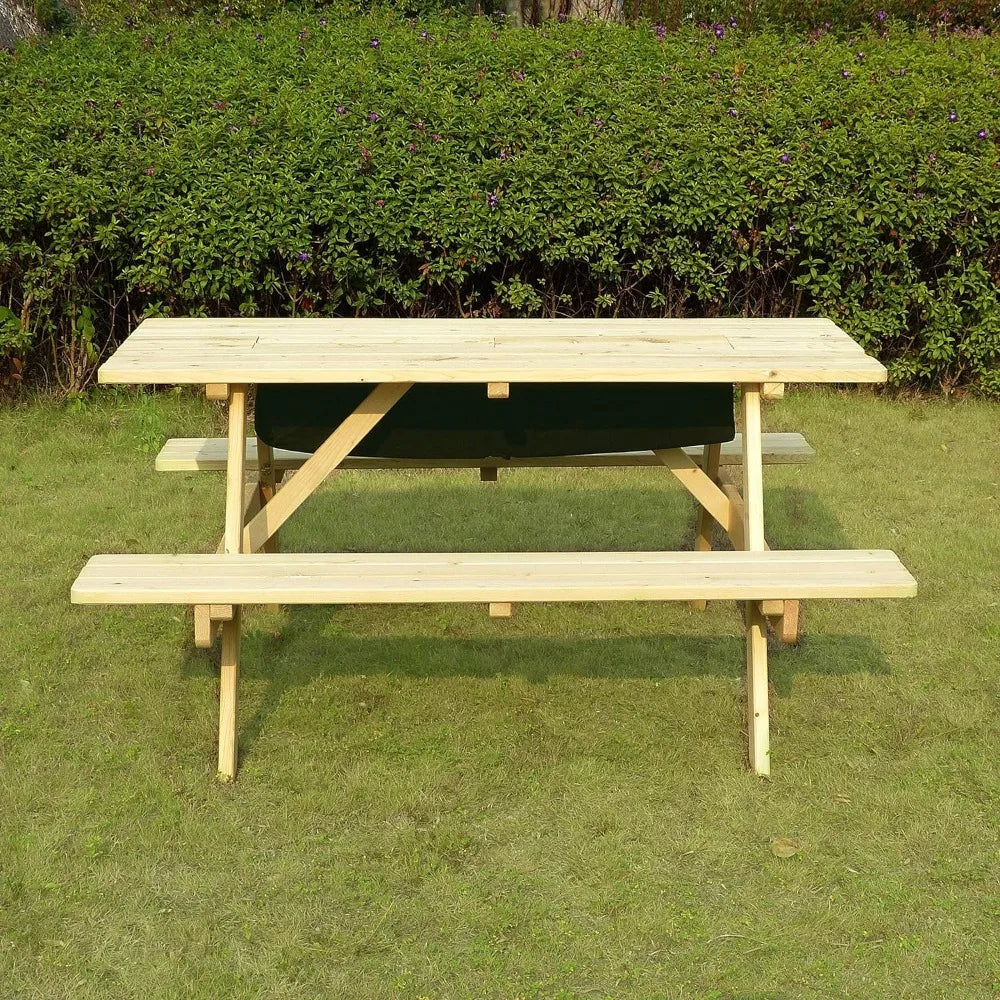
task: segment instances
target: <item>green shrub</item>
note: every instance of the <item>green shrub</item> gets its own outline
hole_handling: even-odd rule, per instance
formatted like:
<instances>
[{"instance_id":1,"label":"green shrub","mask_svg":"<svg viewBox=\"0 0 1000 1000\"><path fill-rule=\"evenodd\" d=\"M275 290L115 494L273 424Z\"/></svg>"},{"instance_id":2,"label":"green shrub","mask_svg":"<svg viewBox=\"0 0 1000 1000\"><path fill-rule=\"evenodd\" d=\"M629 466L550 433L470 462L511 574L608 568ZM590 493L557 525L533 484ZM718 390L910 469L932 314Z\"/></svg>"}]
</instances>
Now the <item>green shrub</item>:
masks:
<instances>
[{"instance_id":1,"label":"green shrub","mask_svg":"<svg viewBox=\"0 0 1000 1000\"><path fill-rule=\"evenodd\" d=\"M950 387L971 384L1000 395L1000 180L996 102L1000 44L992 38L869 33L852 41L687 31L659 40L655 29L569 23L540 31L504 29L484 19L440 18L413 23L329 12L321 17L285 12L257 25L243 21L165 25L153 33L79 35L2 57L0 79L0 305L0 351L76 389L92 376L94 364L144 314L264 315L826 315L890 365L893 381Z\"/></svg>"}]
</instances>

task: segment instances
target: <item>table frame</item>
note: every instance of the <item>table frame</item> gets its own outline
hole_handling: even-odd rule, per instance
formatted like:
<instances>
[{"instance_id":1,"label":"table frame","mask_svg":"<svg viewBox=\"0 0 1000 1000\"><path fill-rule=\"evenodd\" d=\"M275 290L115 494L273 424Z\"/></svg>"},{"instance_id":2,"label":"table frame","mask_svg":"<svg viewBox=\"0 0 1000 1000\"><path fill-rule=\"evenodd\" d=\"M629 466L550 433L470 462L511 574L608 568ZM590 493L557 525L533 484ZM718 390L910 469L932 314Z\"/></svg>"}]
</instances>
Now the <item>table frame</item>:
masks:
<instances>
[{"instance_id":1,"label":"table frame","mask_svg":"<svg viewBox=\"0 0 1000 1000\"><path fill-rule=\"evenodd\" d=\"M226 475L225 531L220 549L227 553L276 551L278 531L288 518L330 475L412 386L413 382L388 382L377 385L279 490L270 447L258 442L258 482L245 487L248 384L230 384L224 389L228 404L228 445ZM761 383L741 383L741 410L743 430L743 494L719 467L720 444L706 445L701 466L678 448L655 451L656 456L699 503L695 548L710 550L713 521L731 537L734 547L763 552L767 547L764 537ZM744 604L745 621L748 759L752 772L763 777L770 773L767 619L763 602L749 601ZM237 766L237 710L242 613L239 605L218 609L222 630L219 720L218 771L223 779L234 779ZM222 384L214 387L215 396L222 396Z\"/></svg>"}]
</instances>

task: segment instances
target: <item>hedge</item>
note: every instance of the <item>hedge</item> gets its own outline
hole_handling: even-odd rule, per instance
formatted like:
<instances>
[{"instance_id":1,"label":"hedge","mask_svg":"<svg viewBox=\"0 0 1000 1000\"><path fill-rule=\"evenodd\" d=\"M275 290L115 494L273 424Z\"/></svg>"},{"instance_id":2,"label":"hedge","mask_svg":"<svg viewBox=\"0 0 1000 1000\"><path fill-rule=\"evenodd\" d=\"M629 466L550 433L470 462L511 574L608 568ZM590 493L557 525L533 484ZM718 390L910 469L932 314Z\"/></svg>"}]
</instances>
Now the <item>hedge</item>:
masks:
<instances>
[{"instance_id":1,"label":"hedge","mask_svg":"<svg viewBox=\"0 0 1000 1000\"><path fill-rule=\"evenodd\" d=\"M86 386L99 359L144 315L826 315L888 363L894 383L953 388L968 386L1000 396L1000 182L996 94L1000 44L988 37L871 31L851 40L691 29L672 36L651 26L553 24L543 30L505 28L485 18L394 20L394 15L298 14L286 11L258 24L226 19L167 24L154 31L77 35L0 58L0 352L8 379L46 376L71 392Z\"/></svg>"}]
</instances>

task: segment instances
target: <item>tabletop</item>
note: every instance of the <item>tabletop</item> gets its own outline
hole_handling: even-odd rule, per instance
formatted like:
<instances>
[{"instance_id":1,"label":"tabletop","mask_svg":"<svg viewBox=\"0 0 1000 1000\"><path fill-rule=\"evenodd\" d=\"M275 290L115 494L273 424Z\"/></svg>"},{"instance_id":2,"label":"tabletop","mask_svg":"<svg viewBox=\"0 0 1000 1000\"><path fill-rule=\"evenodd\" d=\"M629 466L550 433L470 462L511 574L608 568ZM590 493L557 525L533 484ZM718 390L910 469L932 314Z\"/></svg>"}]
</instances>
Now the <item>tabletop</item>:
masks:
<instances>
[{"instance_id":1,"label":"tabletop","mask_svg":"<svg viewBox=\"0 0 1000 1000\"><path fill-rule=\"evenodd\" d=\"M829 319L559 319L151 318L143 321L99 370L99 382L194 384L445 382L884 382L887 370Z\"/></svg>"}]
</instances>

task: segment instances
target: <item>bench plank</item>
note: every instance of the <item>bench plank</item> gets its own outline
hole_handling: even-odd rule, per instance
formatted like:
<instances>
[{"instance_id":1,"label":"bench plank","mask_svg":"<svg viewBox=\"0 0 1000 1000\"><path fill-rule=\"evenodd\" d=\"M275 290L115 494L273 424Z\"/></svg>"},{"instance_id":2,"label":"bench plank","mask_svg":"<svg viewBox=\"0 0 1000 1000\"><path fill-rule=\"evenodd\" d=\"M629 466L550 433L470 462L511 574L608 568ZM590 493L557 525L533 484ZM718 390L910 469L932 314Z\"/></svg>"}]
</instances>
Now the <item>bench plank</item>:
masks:
<instances>
[{"instance_id":1,"label":"bench plank","mask_svg":"<svg viewBox=\"0 0 1000 1000\"><path fill-rule=\"evenodd\" d=\"M554 467L663 467L652 451L640 451L569 456L503 459L389 459L348 456L339 467L345 469L472 468L492 467L505 468ZM223 471L226 467L227 438L175 438L167 441L157 456L155 466L157 471ZM800 433L768 433L763 435L763 460L765 464L797 464L807 462L816 454ZM298 469L310 456L306 453L274 448L274 469L280 471ZM721 465L738 465L742 463L742 438L738 433L733 440L721 446L720 461ZM252 437L247 439L246 468L257 469L257 441ZM700 464L703 446L690 446L682 450Z\"/></svg>"},{"instance_id":2,"label":"bench plank","mask_svg":"<svg viewBox=\"0 0 1000 1000\"><path fill-rule=\"evenodd\" d=\"M879 550L818 550L814 551L723 552L353 553L313 554L302 553L213 555L101 555L91 558L73 585L71 601L80 604L311 604L645 600L744 600L913 596L916 582L892 552Z\"/></svg>"}]
</instances>

